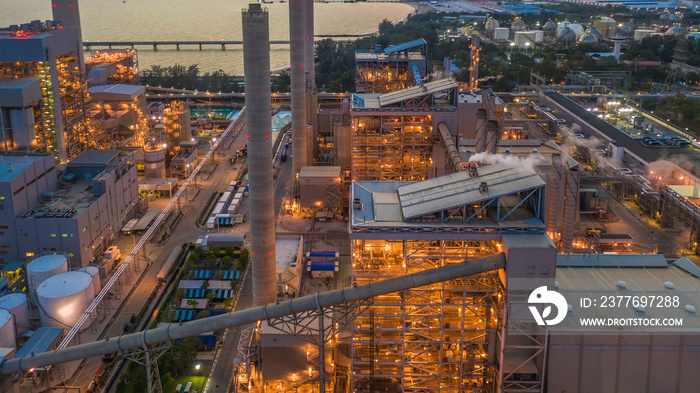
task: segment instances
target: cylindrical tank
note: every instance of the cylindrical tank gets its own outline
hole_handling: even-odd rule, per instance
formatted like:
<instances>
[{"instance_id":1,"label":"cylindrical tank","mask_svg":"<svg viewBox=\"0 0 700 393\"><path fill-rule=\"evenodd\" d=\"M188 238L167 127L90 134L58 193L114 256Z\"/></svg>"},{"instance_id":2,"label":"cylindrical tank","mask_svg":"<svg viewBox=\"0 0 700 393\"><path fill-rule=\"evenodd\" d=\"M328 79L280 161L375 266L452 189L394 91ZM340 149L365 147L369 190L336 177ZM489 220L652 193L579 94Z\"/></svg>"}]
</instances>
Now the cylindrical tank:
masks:
<instances>
[{"instance_id":1,"label":"cylindrical tank","mask_svg":"<svg viewBox=\"0 0 700 393\"><path fill-rule=\"evenodd\" d=\"M26 267L27 275L32 302L36 303L36 297L35 290L43 281L52 276L58 274L63 273L68 271L68 260L64 255L56 254L51 255L47 255L36 258L29 263Z\"/></svg>"},{"instance_id":2,"label":"cylindrical tank","mask_svg":"<svg viewBox=\"0 0 700 393\"><path fill-rule=\"evenodd\" d=\"M9 310L4 309L0 309L0 348L11 348L16 347L16 342L15 327L14 318L12 314Z\"/></svg>"},{"instance_id":3,"label":"cylindrical tank","mask_svg":"<svg viewBox=\"0 0 700 393\"><path fill-rule=\"evenodd\" d=\"M145 176L148 178L164 178L166 174L165 161L165 149L161 146L152 144L144 147L144 154Z\"/></svg>"},{"instance_id":4,"label":"cylindrical tank","mask_svg":"<svg viewBox=\"0 0 700 393\"><path fill-rule=\"evenodd\" d=\"M660 21L665 23L669 22L671 16L667 9L666 11L665 9L664 13L661 14L659 19Z\"/></svg>"},{"instance_id":5,"label":"cylindrical tank","mask_svg":"<svg viewBox=\"0 0 700 393\"><path fill-rule=\"evenodd\" d=\"M95 266L89 266L78 269L78 271L88 273L92 277L92 281L93 291L96 296L101 290L101 285L99 273L99 268Z\"/></svg>"},{"instance_id":6,"label":"cylindrical tank","mask_svg":"<svg viewBox=\"0 0 700 393\"><path fill-rule=\"evenodd\" d=\"M92 278L88 273L77 271L71 271L50 277L40 284L36 291L37 303L40 310L40 314L42 326L47 327L72 327L78 321L89 305L94 299L94 294L92 282ZM83 324L82 329L87 328L89 324Z\"/></svg>"},{"instance_id":7,"label":"cylindrical tank","mask_svg":"<svg viewBox=\"0 0 700 393\"><path fill-rule=\"evenodd\" d=\"M603 38L603 37L602 33L596 28L592 27L588 29L587 28L586 33L590 34L594 36L599 40Z\"/></svg>"},{"instance_id":8,"label":"cylindrical tank","mask_svg":"<svg viewBox=\"0 0 700 393\"><path fill-rule=\"evenodd\" d=\"M556 29L557 33L571 25L571 22L567 21L563 21L563 22L558 23Z\"/></svg>"},{"instance_id":9,"label":"cylindrical tank","mask_svg":"<svg viewBox=\"0 0 700 393\"><path fill-rule=\"evenodd\" d=\"M22 293L10 293L10 294L0 297L0 309L7 309L14 315L17 332L20 334L30 330L29 311L28 307L27 296Z\"/></svg>"},{"instance_id":10,"label":"cylindrical tank","mask_svg":"<svg viewBox=\"0 0 700 393\"><path fill-rule=\"evenodd\" d=\"M535 39L535 43L542 43L544 40L544 35L546 33L542 30L533 30L534 35Z\"/></svg>"},{"instance_id":11,"label":"cylindrical tank","mask_svg":"<svg viewBox=\"0 0 700 393\"><path fill-rule=\"evenodd\" d=\"M682 23L682 16L678 14L674 14L670 16L669 21L670 23L674 24L678 24Z\"/></svg>"},{"instance_id":12,"label":"cylindrical tank","mask_svg":"<svg viewBox=\"0 0 700 393\"><path fill-rule=\"evenodd\" d=\"M507 40L509 36L509 28L506 27L502 28L499 27L494 30L494 38L497 40Z\"/></svg>"}]
</instances>

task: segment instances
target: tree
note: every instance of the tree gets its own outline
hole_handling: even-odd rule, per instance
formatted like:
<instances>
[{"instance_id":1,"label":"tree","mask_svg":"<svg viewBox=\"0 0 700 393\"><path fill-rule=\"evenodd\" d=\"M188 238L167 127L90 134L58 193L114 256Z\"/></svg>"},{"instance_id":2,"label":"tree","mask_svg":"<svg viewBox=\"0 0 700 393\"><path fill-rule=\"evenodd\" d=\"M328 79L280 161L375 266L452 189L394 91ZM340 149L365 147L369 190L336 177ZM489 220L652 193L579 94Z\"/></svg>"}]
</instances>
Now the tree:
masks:
<instances>
[{"instance_id":1,"label":"tree","mask_svg":"<svg viewBox=\"0 0 700 393\"><path fill-rule=\"evenodd\" d=\"M207 289L208 289L210 285L209 283L210 282L206 280L202 280L201 288L206 290Z\"/></svg>"},{"instance_id":2,"label":"tree","mask_svg":"<svg viewBox=\"0 0 700 393\"><path fill-rule=\"evenodd\" d=\"M211 254L217 255L221 250L220 248L216 246L211 246L209 250Z\"/></svg>"},{"instance_id":3,"label":"tree","mask_svg":"<svg viewBox=\"0 0 700 393\"><path fill-rule=\"evenodd\" d=\"M273 83L272 90L275 92L283 93L284 92L289 92L290 90L291 81L289 72L283 71L275 78Z\"/></svg>"},{"instance_id":4,"label":"tree","mask_svg":"<svg viewBox=\"0 0 700 393\"><path fill-rule=\"evenodd\" d=\"M208 268L212 268L216 266L217 260L217 259L216 255L212 254L209 254L205 260L207 269Z\"/></svg>"},{"instance_id":5,"label":"tree","mask_svg":"<svg viewBox=\"0 0 700 393\"><path fill-rule=\"evenodd\" d=\"M188 299L187 301L187 305L193 307L193 308L197 306L198 306L199 303L197 299Z\"/></svg>"},{"instance_id":6,"label":"tree","mask_svg":"<svg viewBox=\"0 0 700 393\"><path fill-rule=\"evenodd\" d=\"M224 268L228 269L230 267L232 260L231 256L230 256L226 255L228 256L223 257L221 261L222 264Z\"/></svg>"},{"instance_id":7,"label":"tree","mask_svg":"<svg viewBox=\"0 0 700 393\"><path fill-rule=\"evenodd\" d=\"M223 303L224 307L226 310L230 310L233 306L233 299L225 299Z\"/></svg>"},{"instance_id":8,"label":"tree","mask_svg":"<svg viewBox=\"0 0 700 393\"><path fill-rule=\"evenodd\" d=\"M186 292L184 288L178 288L176 291L176 296L179 298L185 298L186 296Z\"/></svg>"}]
</instances>

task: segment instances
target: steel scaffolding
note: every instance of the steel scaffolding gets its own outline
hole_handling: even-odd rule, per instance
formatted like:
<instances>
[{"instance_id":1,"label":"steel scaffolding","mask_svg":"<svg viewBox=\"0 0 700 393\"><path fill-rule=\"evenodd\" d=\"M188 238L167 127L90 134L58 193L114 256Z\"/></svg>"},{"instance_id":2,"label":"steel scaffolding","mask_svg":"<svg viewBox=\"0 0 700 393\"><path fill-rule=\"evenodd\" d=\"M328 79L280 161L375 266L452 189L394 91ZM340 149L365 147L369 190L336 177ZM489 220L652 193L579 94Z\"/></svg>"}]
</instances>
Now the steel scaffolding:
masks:
<instances>
[{"instance_id":1,"label":"steel scaffolding","mask_svg":"<svg viewBox=\"0 0 700 393\"><path fill-rule=\"evenodd\" d=\"M352 178L357 181L363 180L416 181L424 180L429 177L433 162L433 138L432 115L412 115L388 114L376 116L360 116L353 119L352 152Z\"/></svg>"},{"instance_id":2,"label":"steel scaffolding","mask_svg":"<svg viewBox=\"0 0 700 393\"><path fill-rule=\"evenodd\" d=\"M498 371L493 342L502 323L503 301L503 288L496 272L489 272L377 297L369 311L357 317L353 323L352 368L352 382L354 391L365 391L369 389L412 392L457 392L468 391L481 392L492 391ZM353 280L357 285L462 262L498 253L496 242L425 240L355 240L353 246Z\"/></svg>"}]
</instances>

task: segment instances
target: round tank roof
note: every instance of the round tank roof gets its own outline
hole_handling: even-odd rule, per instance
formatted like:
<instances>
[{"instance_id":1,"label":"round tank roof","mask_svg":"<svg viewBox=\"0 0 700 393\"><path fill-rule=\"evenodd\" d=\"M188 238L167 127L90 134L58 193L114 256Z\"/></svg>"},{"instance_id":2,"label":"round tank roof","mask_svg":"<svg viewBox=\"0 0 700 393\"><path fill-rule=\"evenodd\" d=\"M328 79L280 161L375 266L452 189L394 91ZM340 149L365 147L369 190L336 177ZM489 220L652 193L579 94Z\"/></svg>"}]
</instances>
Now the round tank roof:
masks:
<instances>
[{"instance_id":1,"label":"round tank roof","mask_svg":"<svg viewBox=\"0 0 700 393\"><path fill-rule=\"evenodd\" d=\"M46 255L35 259L30 262L27 266L27 271L38 272L44 272L53 270L65 263L67 263L67 259L64 255L56 254Z\"/></svg>"},{"instance_id":2,"label":"round tank roof","mask_svg":"<svg viewBox=\"0 0 700 393\"><path fill-rule=\"evenodd\" d=\"M491 17L489 17L485 24L486 31L487 30L493 30L496 28L500 27L500 26L499 22Z\"/></svg>"},{"instance_id":3,"label":"round tank roof","mask_svg":"<svg viewBox=\"0 0 700 393\"><path fill-rule=\"evenodd\" d=\"M681 35L683 31L681 27L670 27L666 32L667 35Z\"/></svg>"},{"instance_id":4,"label":"round tank roof","mask_svg":"<svg viewBox=\"0 0 700 393\"><path fill-rule=\"evenodd\" d=\"M576 36L575 32L567 27L567 28L561 30L557 35L557 39L560 43L565 44L571 44L575 42L576 40Z\"/></svg>"},{"instance_id":5,"label":"round tank roof","mask_svg":"<svg viewBox=\"0 0 700 393\"><path fill-rule=\"evenodd\" d=\"M586 33L579 38L579 43L593 44L597 44L598 42L598 38L593 35L589 33Z\"/></svg>"},{"instance_id":6,"label":"round tank roof","mask_svg":"<svg viewBox=\"0 0 700 393\"><path fill-rule=\"evenodd\" d=\"M578 24L572 24L568 27L575 33L577 38L582 36L584 33L584 29L582 25Z\"/></svg>"},{"instance_id":7,"label":"round tank roof","mask_svg":"<svg viewBox=\"0 0 700 393\"><path fill-rule=\"evenodd\" d=\"M78 271L87 273L91 275L92 276L99 274L99 268L98 268L94 266L88 266L78 269Z\"/></svg>"},{"instance_id":8,"label":"round tank roof","mask_svg":"<svg viewBox=\"0 0 700 393\"><path fill-rule=\"evenodd\" d=\"M525 30L526 26L525 22L519 17L516 17L513 22L512 21L511 28L514 30Z\"/></svg>"},{"instance_id":9,"label":"round tank roof","mask_svg":"<svg viewBox=\"0 0 700 393\"><path fill-rule=\"evenodd\" d=\"M677 14L674 14L670 16L669 21L673 23L680 23L682 20L682 16Z\"/></svg>"},{"instance_id":10,"label":"round tank roof","mask_svg":"<svg viewBox=\"0 0 700 393\"><path fill-rule=\"evenodd\" d=\"M627 32L632 30L632 28L629 24L625 23L619 26L620 31Z\"/></svg>"},{"instance_id":11,"label":"round tank roof","mask_svg":"<svg viewBox=\"0 0 700 393\"><path fill-rule=\"evenodd\" d=\"M88 273L77 271L72 271L59 274L51 277L42 282L37 289L37 296L45 298L64 298L84 291L87 287L92 285L92 278Z\"/></svg>"},{"instance_id":12,"label":"round tank roof","mask_svg":"<svg viewBox=\"0 0 700 393\"><path fill-rule=\"evenodd\" d=\"M7 322L11 320L12 316L11 312L9 310L5 309L0 309L0 326L4 326Z\"/></svg>"},{"instance_id":13,"label":"round tank roof","mask_svg":"<svg viewBox=\"0 0 700 393\"><path fill-rule=\"evenodd\" d=\"M557 26L552 20L550 20L544 24L544 30L549 31L555 30Z\"/></svg>"},{"instance_id":14,"label":"round tank roof","mask_svg":"<svg viewBox=\"0 0 700 393\"><path fill-rule=\"evenodd\" d=\"M602 35L598 29L592 27L588 29L585 32L592 35L599 39L603 38L602 37Z\"/></svg>"},{"instance_id":15,"label":"round tank roof","mask_svg":"<svg viewBox=\"0 0 700 393\"><path fill-rule=\"evenodd\" d=\"M22 304L27 302L27 296L22 293L13 293L0 297L0 309L12 309Z\"/></svg>"}]
</instances>

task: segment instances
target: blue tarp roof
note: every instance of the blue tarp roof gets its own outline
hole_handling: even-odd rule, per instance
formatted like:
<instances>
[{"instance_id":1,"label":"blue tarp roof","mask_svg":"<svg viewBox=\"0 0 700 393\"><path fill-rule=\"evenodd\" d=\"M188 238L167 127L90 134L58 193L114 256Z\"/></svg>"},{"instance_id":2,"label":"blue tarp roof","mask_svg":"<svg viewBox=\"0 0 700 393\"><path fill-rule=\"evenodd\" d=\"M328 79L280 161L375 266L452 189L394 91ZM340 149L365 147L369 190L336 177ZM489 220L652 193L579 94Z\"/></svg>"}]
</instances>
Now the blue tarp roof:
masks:
<instances>
[{"instance_id":1,"label":"blue tarp roof","mask_svg":"<svg viewBox=\"0 0 700 393\"><path fill-rule=\"evenodd\" d=\"M194 278L197 279L210 279L212 276L212 271L208 270L195 270L190 272L194 272Z\"/></svg>"},{"instance_id":2,"label":"blue tarp roof","mask_svg":"<svg viewBox=\"0 0 700 393\"><path fill-rule=\"evenodd\" d=\"M206 290L201 288L199 289L185 289L186 296L184 297L189 298L204 298L206 294Z\"/></svg>"},{"instance_id":3,"label":"blue tarp roof","mask_svg":"<svg viewBox=\"0 0 700 393\"><path fill-rule=\"evenodd\" d=\"M16 353L16 358L20 358L28 355L42 353L48 351L51 347L58 339L61 336L64 329L56 327L41 327L35 331L33 335L27 341Z\"/></svg>"},{"instance_id":4,"label":"blue tarp roof","mask_svg":"<svg viewBox=\"0 0 700 393\"><path fill-rule=\"evenodd\" d=\"M330 258L336 257L336 254L338 254L334 251L314 251L308 253L310 257L332 257Z\"/></svg>"},{"instance_id":5,"label":"blue tarp roof","mask_svg":"<svg viewBox=\"0 0 700 393\"><path fill-rule=\"evenodd\" d=\"M221 299L225 299L232 298L233 294L233 290L223 289L210 289L212 290L207 291L215 294L215 298Z\"/></svg>"},{"instance_id":6,"label":"blue tarp roof","mask_svg":"<svg viewBox=\"0 0 700 393\"><path fill-rule=\"evenodd\" d=\"M238 279L240 276L240 272L238 271L224 271L224 275L223 278L226 279Z\"/></svg>"},{"instance_id":7,"label":"blue tarp roof","mask_svg":"<svg viewBox=\"0 0 700 393\"><path fill-rule=\"evenodd\" d=\"M310 264L310 270L313 271L335 271L335 261L311 261Z\"/></svg>"},{"instance_id":8,"label":"blue tarp roof","mask_svg":"<svg viewBox=\"0 0 700 393\"><path fill-rule=\"evenodd\" d=\"M179 321L188 321L193 320L196 314L196 310L177 310L175 311L176 315L176 320Z\"/></svg>"},{"instance_id":9,"label":"blue tarp roof","mask_svg":"<svg viewBox=\"0 0 700 393\"><path fill-rule=\"evenodd\" d=\"M427 41L421 38L421 39L416 40L396 45L391 46L384 49L384 53L391 53L405 50L410 49L424 45L427 45Z\"/></svg>"}]
</instances>

